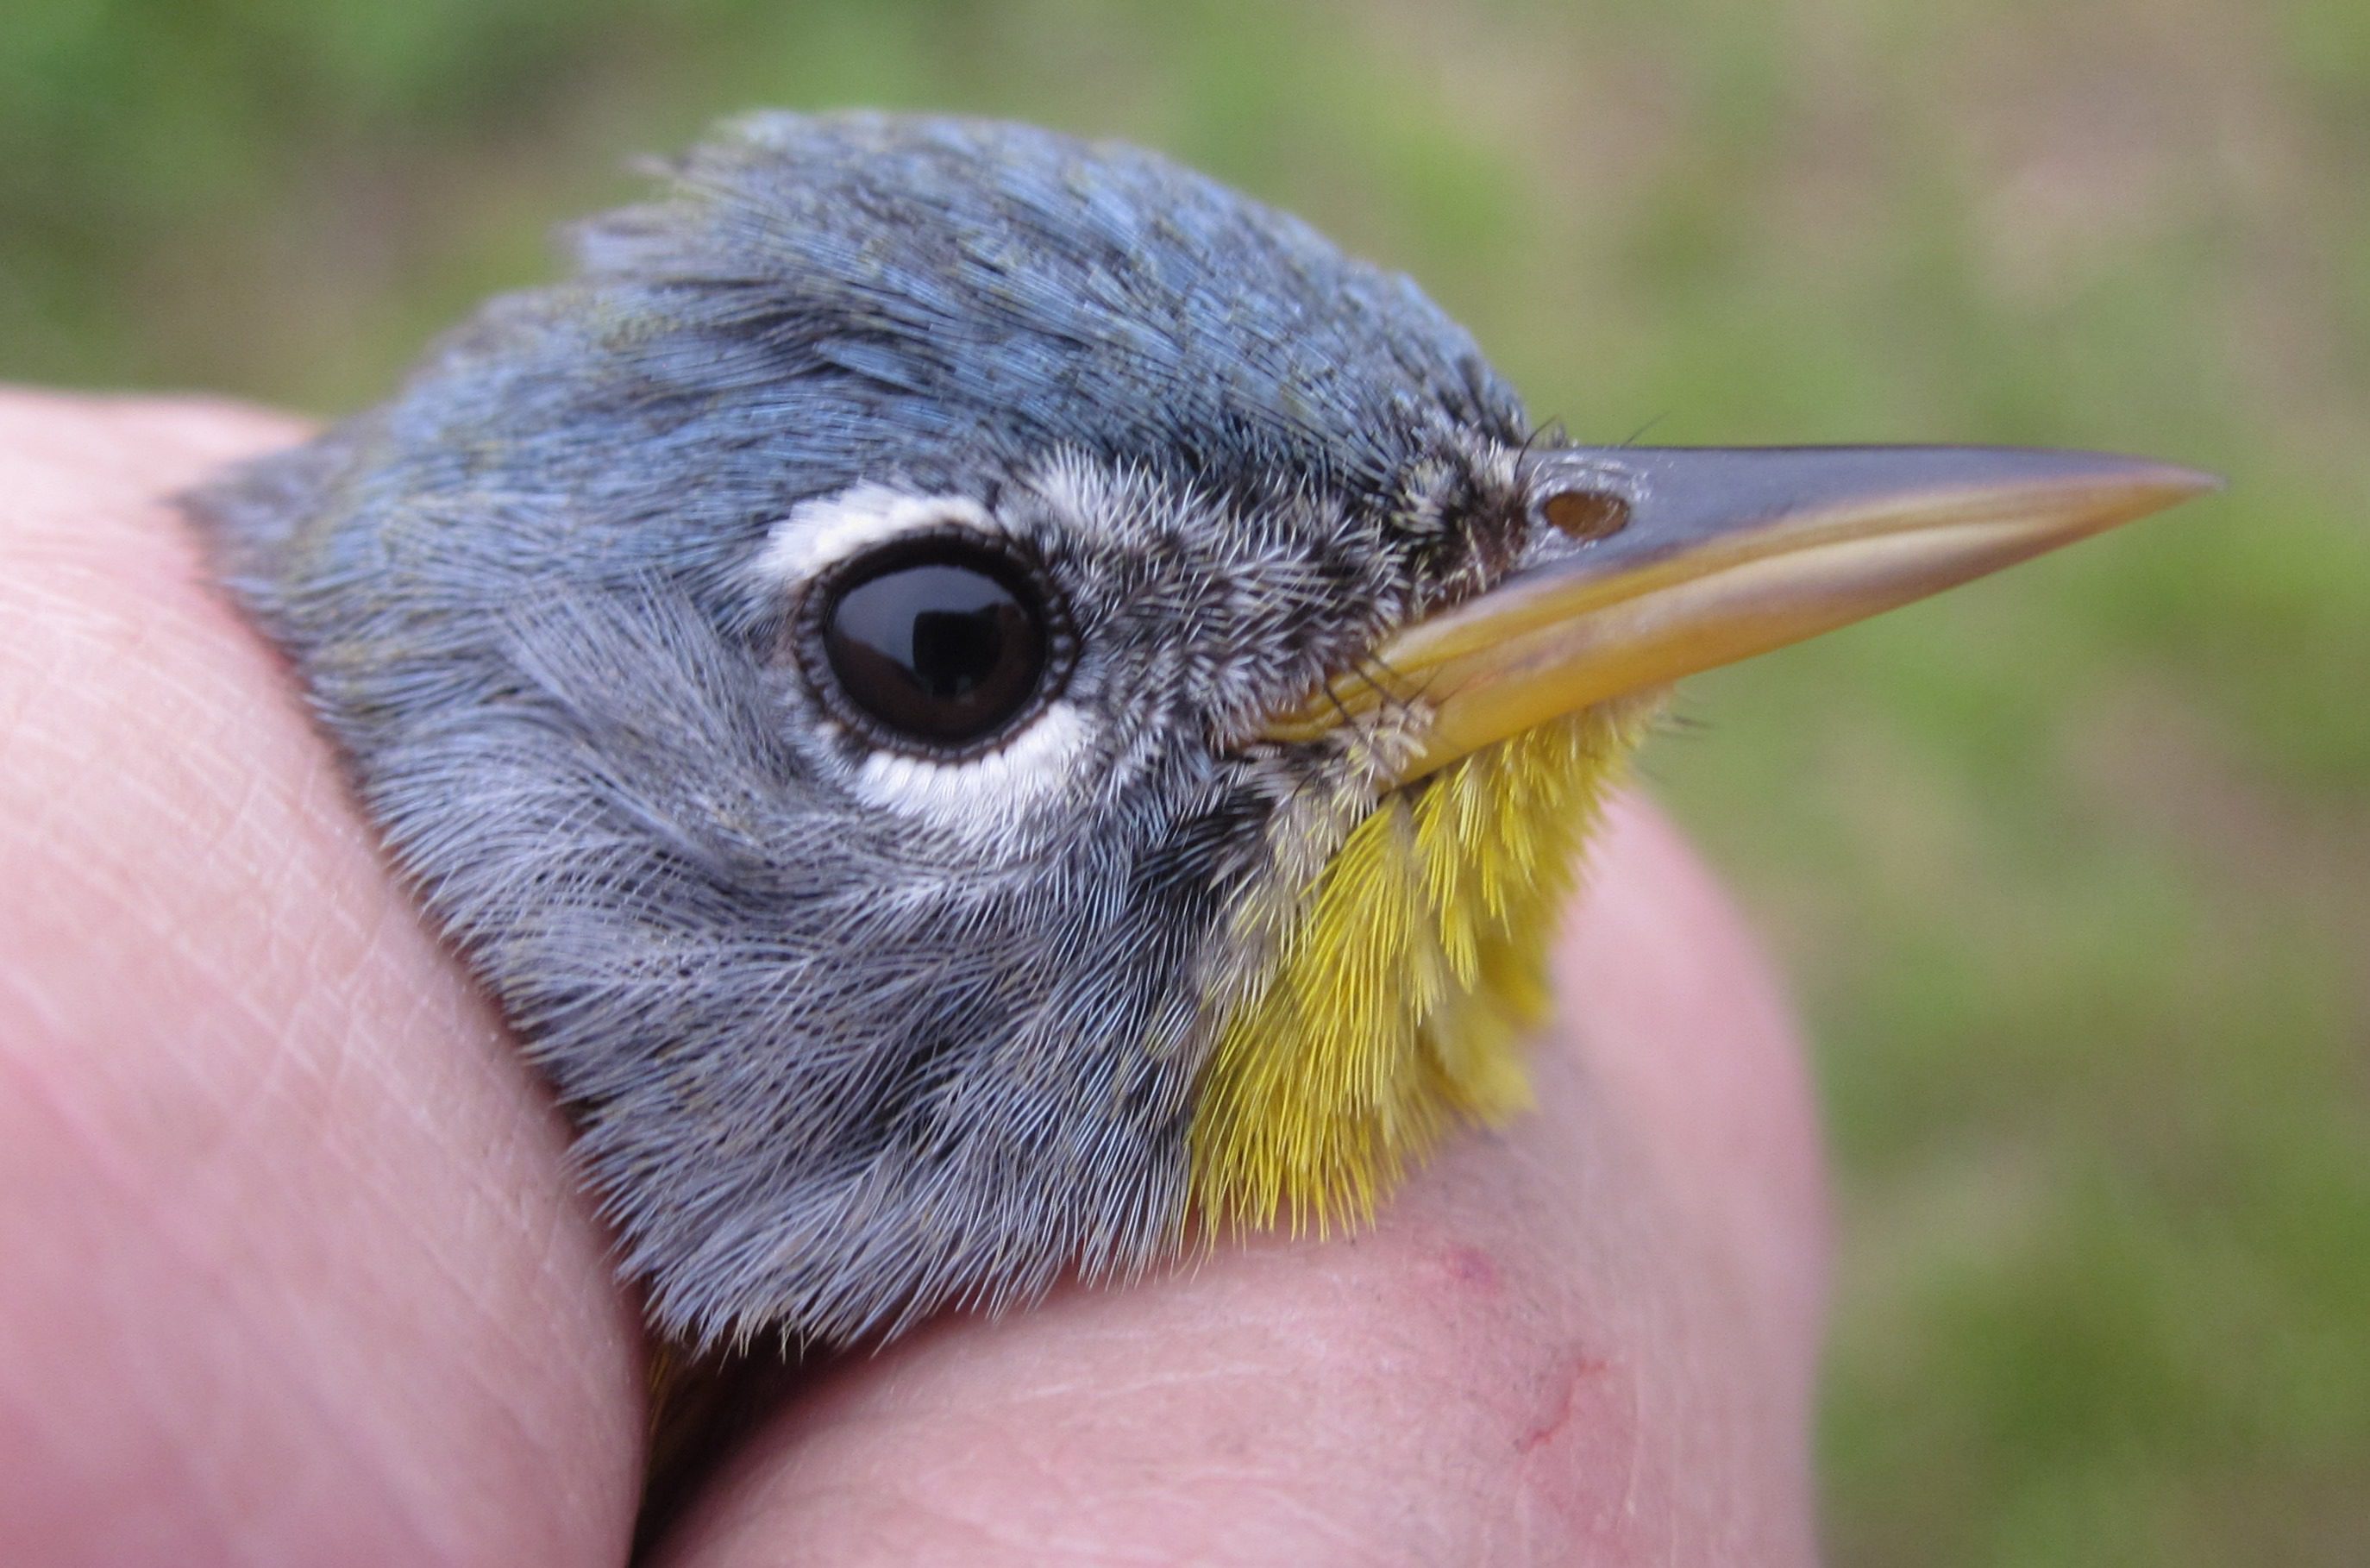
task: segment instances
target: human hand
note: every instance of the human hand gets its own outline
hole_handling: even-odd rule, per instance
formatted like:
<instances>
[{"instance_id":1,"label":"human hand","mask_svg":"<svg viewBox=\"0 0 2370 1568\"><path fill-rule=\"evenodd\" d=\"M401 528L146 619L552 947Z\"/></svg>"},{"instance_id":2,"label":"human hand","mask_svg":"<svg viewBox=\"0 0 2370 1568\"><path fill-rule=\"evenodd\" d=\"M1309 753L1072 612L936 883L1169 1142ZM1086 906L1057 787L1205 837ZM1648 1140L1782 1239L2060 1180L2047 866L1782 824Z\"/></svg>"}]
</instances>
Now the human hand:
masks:
<instances>
[{"instance_id":1,"label":"human hand","mask_svg":"<svg viewBox=\"0 0 2370 1568\"><path fill-rule=\"evenodd\" d=\"M637 1307L607 1271L604 1235L565 1165L566 1129L486 1006L391 879L278 659L213 590L167 497L222 463L301 436L292 421L218 405L0 396L0 1531L14 1562L570 1564L624 1560L641 1473L646 1372ZM682 1568L758 1562L1805 1562L1812 1556L1805 1437L1825 1260L1821 1172L1797 1037L1765 962L1717 887L1651 807L1616 804L1556 961L1564 1016L1537 1053L1538 1111L1498 1133L1460 1136L1362 1234L1329 1240L1260 1239L1130 1289L1072 1289L998 1321L950 1318L809 1380L726 1461L655 1555Z\"/></svg>"}]
</instances>

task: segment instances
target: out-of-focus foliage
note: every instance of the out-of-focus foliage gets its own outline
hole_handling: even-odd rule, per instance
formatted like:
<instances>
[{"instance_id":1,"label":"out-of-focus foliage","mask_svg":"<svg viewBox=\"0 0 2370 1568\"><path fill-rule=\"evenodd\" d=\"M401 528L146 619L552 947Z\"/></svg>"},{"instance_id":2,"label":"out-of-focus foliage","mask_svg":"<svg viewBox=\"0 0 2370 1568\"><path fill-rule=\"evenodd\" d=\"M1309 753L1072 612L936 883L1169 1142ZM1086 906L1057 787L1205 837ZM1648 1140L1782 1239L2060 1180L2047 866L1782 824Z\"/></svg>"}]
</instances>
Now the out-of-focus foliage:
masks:
<instances>
[{"instance_id":1,"label":"out-of-focus foliage","mask_svg":"<svg viewBox=\"0 0 2370 1568\"><path fill-rule=\"evenodd\" d=\"M1151 143L1284 204L1422 279L1549 415L1595 439L2031 441L2139 450L2226 470L2229 495L1858 629L1698 682L1647 769L1731 870L1789 959L1817 1033L1844 1195L1843 1262L1823 1443L1828 1531L1840 1563L2354 1562L2370 1536L2370 8L2354 0L1798 0L1755 8L1677 0L1158 4L462 0L345 7L287 0L29 0L0 28L0 375L97 386L206 387L331 411L370 399L422 341L483 292L544 276L549 225L632 191L627 156L681 144L715 113L762 104L936 106L1025 118Z\"/></svg>"}]
</instances>

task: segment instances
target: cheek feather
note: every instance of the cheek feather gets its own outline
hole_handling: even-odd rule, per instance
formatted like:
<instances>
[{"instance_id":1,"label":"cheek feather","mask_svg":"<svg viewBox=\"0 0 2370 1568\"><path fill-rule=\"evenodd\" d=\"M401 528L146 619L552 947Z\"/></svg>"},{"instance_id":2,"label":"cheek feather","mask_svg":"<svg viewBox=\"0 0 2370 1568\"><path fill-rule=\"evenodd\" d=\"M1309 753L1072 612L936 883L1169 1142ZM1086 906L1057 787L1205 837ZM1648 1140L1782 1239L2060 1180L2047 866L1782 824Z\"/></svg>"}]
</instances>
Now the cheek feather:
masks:
<instances>
[{"instance_id":1,"label":"cheek feather","mask_svg":"<svg viewBox=\"0 0 2370 1568\"><path fill-rule=\"evenodd\" d=\"M1324 864L1263 973L1219 1025L1190 1133L1193 1198L1208 1228L1363 1222L1403 1168L1458 1122L1496 1120L1529 1103L1519 1035L1546 1011L1545 955L1604 798L1662 704L1659 694L1562 719L1476 754L1411 792L1394 792L1355 824Z\"/></svg>"}]
</instances>

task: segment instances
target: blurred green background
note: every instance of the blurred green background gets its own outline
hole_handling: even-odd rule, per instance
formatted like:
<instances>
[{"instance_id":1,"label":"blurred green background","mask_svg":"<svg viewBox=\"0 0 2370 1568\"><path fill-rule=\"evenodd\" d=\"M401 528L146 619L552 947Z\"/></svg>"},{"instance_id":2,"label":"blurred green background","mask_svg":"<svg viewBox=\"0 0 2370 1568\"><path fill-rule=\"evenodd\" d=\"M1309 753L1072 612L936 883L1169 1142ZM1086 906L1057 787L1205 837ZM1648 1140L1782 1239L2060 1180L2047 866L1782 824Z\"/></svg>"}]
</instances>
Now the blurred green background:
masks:
<instances>
[{"instance_id":1,"label":"blurred green background","mask_svg":"<svg viewBox=\"0 0 2370 1568\"><path fill-rule=\"evenodd\" d=\"M632 193L628 155L680 145L716 113L761 104L938 106L1014 116L1149 143L1306 214L1352 247L1411 271L1479 337L1534 404L1585 437L1678 443L1949 438L2129 448L2226 471L2229 494L1847 633L1697 682L1646 768L1739 883L1787 960L1813 1027L1840 1170L1844 1247L1822 1435L1825 1530L1839 1564L2370 1562L2370 6L2360 0L1801 0L1748 8L1677 1L1095 5L420 0L365 8L286 0L29 0L0 29L0 375L91 386L214 389L329 412L372 399L423 340L486 291L546 276L553 222Z\"/></svg>"}]
</instances>

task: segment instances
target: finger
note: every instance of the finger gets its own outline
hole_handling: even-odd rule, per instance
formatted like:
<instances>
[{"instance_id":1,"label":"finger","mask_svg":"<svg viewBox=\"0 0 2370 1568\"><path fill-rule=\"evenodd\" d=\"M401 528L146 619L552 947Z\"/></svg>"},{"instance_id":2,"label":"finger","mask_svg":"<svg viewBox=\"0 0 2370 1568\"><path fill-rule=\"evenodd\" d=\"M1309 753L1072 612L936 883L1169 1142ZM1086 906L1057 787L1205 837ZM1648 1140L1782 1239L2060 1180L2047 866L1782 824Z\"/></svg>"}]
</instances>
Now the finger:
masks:
<instances>
[{"instance_id":1,"label":"finger","mask_svg":"<svg viewBox=\"0 0 2370 1568\"><path fill-rule=\"evenodd\" d=\"M1809 1562L1812 1554L1804 1434L1825 1248L1819 1160L1796 1034L1756 950L1711 882L1652 812L1633 803L1616 811L1597 854L1596 883L1557 955L1566 1015L1538 1060L1539 1109L1497 1136L1466 1137L1423 1171L1367 1235L1222 1250L1195 1270L1132 1290L1071 1292L1006 1321L946 1323L830 1380L772 1422L693 1508L663 1560L674 1568L777 1562L1621 1563Z\"/></svg>"},{"instance_id":2,"label":"finger","mask_svg":"<svg viewBox=\"0 0 2370 1568\"><path fill-rule=\"evenodd\" d=\"M490 1018L392 883L275 659L212 592L167 496L218 463L301 436L289 421L217 406L0 397L0 709L8 761L0 774L0 1508L13 1563L614 1562L631 1527L640 1426L636 1329L604 1267L603 1239L564 1171L564 1131Z\"/></svg>"},{"instance_id":3,"label":"finger","mask_svg":"<svg viewBox=\"0 0 2370 1568\"><path fill-rule=\"evenodd\" d=\"M1824 1321L1831 1244L1824 1151L1806 1055L1790 1002L1766 954L1720 885L1665 817L1634 795L1611 804L1597 893L1584 901L1554 956L1562 1046L1577 1055L1595 1093L1655 1167L1652 1183L1689 1212L1688 1231L1713 1246L1755 1304L1749 1326L1766 1334L1766 1359L1803 1372L1804 1419Z\"/></svg>"}]
</instances>

